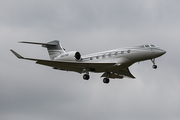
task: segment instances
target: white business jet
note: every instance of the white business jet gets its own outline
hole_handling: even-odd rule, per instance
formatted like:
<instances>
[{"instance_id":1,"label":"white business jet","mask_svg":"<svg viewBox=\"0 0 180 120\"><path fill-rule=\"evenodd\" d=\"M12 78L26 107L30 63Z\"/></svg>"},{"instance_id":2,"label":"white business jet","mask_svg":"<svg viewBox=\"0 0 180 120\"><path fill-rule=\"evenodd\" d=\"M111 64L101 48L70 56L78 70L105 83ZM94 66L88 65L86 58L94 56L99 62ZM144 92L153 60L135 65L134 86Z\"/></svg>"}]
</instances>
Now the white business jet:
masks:
<instances>
[{"instance_id":1,"label":"white business jet","mask_svg":"<svg viewBox=\"0 0 180 120\"><path fill-rule=\"evenodd\" d=\"M133 47L129 47L116 49L107 51L90 54L81 56L80 52L75 51L67 52L65 50L61 45L59 41L55 40L47 43L27 42L19 42L22 43L34 44L43 45L41 46L47 48L51 60L47 60L30 58L23 57L14 51L12 49L11 51L15 56L21 59L36 61L37 64L39 64L51 67L54 69L68 71L72 71L77 72L81 74L83 73L83 79L86 80L90 79L89 72L102 73L103 73L101 77L104 77L103 82L105 83L109 83L109 78L116 79L114 78L122 79L125 77L135 78L130 72L128 68L128 67L137 62L148 60L151 60L153 64L153 68L156 69L158 65L155 65L155 58L159 57L166 53L167 52L154 45L149 44Z\"/></svg>"}]
</instances>

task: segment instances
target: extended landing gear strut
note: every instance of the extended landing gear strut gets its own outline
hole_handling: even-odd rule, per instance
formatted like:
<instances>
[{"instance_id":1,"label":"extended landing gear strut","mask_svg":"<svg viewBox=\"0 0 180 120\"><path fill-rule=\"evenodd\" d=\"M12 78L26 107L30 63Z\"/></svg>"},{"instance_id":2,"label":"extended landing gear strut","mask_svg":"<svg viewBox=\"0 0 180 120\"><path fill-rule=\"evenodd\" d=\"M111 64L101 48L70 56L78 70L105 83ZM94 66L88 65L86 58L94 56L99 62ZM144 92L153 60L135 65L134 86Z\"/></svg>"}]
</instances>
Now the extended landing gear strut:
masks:
<instances>
[{"instance_id":1,"label":"extended landing gear strut","mask_svg":"<svg viewBox=\"0 0 180 120\"><path fill-rule=\"evenodd\" d=\"M85 80L89 80L90 77L88 69L84 69L82 73L84 73L83 78ZM104 83L108 84L110 82L109 77L110 73L108 72L106 72L106 76L103 80Z\"/></svg>"},{"instance_id":2,"label":"extended landing gear strut","mask_svg":"<svg viewBox=\"0 0 180 120\"><path fill-rule=\"evenodd\" d=\"M88 69L83 69L83 73L85 73L83 76L84 81L85 80L89 80L89 78L90 78Z\"/></svg>"},{"instance_id":3,"label":"extended landing gear strut","mask_svg":"<svg viewBox=\"0 0 180 120\"><path fill-rule=\"evenodd\" d=\"M111 81L109 79L110 73L111 72L106 72L106 76L103 80L104 83L107 84Z\"/></svg>"},{"instance_id":4,"label":"extended landing gear strut","mask_svg":"<svg viewBox=\"0 0 180 120\"><path fill-rule=\"evenodd\" d=\"M151 60L153 64L152 68L155 69L157 69L157 65L155 65L155 59L151 59Z\"/></svg>"}]
</instances>

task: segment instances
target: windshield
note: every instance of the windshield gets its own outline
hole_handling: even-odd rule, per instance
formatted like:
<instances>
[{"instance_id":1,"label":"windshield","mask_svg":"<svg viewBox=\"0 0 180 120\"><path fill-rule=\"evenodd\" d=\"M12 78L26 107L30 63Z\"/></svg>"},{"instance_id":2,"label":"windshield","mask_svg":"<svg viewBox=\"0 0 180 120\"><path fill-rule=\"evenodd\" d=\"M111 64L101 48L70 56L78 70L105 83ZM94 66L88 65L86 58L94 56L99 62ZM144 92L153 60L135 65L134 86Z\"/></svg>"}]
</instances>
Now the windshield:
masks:
<instances>
[{"instance_id":1,"label":"windshield","mask_svg":"<svg viewBox=\"0 0 180 120\"><path fill-rule=\"evenodd\" d=\"M154 45L149 45L152 47L157 47Z\"/></svg>"},{"instance_id":2,"label":"windshield","mask_svg":"<svg viewBox=\"0 0 180 120\"><path fill-rule=\"evenodd\" d=\"M144 45L145 48L150 48L148 47L155 48L157 47L154 45Z\"/></svg>"},{"instance_id":3,"label":"windshield","mask_svg":"<svg viewBox=\"0 0 180 120\"><path fill-rule=\"evenodd\" d=\"M147 48L151 46L148 45L143 45Z\"/></svg>"}]
</instances>

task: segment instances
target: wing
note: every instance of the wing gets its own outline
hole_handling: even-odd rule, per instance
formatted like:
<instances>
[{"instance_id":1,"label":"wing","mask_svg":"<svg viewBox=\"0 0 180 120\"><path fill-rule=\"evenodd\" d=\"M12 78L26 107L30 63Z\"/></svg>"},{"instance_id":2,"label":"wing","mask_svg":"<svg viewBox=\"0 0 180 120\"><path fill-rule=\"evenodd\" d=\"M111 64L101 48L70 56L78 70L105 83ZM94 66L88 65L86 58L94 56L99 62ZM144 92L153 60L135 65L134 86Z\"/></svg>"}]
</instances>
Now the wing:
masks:
<instances>
[{"instance_id":1,"label":"wing","mask_svg":"<svg viewBox=\"0 0 180 120\"><path fill-rule=\"evenodd\" d=\"M56 69L68 71L72 71L80 73L82 73L84 69L86 69L93 72L96 72L96 69L100 68L104 67L102 68L113 66L111 65L115 65L111 63L87 63L71 62L65 62L59 61L43 60L38 59L36 60L37 62L35 63L39 64L52 67Z\"/></svg>"},{"instance_id":2,"label":"wing","mask_svg":"<svg viewBox=\"0 0 180 120\"><path fill-rule=\"evenodd\" d=\"M75 62L71 62L57 61L47 60L39 59L27 58L23 57L14 51L12 49L11 51L14 55L20 59L24 59L29 60L36 61L37 64L43 65L47 66L52 67L55 69L63 70L68 71L72 71L80 73L83 73L83 70L86 69L92 72L105 72L101 77L117 78L121 79L125 76L132 78L135 78L130 72L128 68L133 63L124 64L122 65L114 63L91 63Z\"/></svg>"},{"instance_id":3,"label":"wing","mask_svg":"<svg viewBox=\"0 0 180 120\"><path fill-rule=\"evenodd\" d=\"M124 68L121 68L113 70L114 69L109 70L107 70L111 72L106 72L100 77L104 77L115 78L113 79L117 78L122 79L124 78L124 76L132 78L136 78L130 73L132 72L130 72L128 67Z\"/></svg>"},{"instance_id":4,"label":"wing","mask_svg":"<svg viewBox=\"0 0 180 120\"><path fill-rule=\"evenodd\" d=\"M111 75L110 73L109 78L118 78L122 79L125 76L132 78L136 78L130 73L128 66L127 68L123 68L119 67L116 68L116 64L112 63L80 63L74 62L76 63L70 62L53 61L45 60L37 60L37 62L35 63L48 66L53 67L57 69L68 71L74 71L80 73L82 73L84 69L88 69L89 71L96 72L103 72L107 70L108 71L110 71ZM107 77L107 72L106 72L100 77ZM114 69L115 68L117 69Z\"/></svg>"},{"instance_id":5,"label":"wing","mask_svg":"<svg viewBox=\"0 0 180 120\"><path fill-rule=\"evenodd\" d=\"M114 65L114 63L90 63L74 62L69 62L59 61L47 60L39 59L27 58L23 57L14 51L12 49L11 51L14 55L20 59L24 59L29 60L36 61L37 64L45 65L46 66L53 67L55 69L63 70L68 71L72 71L80 73L82 73L84 69L89 69L87 70L94 72L98 72L96 71L97 69L99 73L99 70L103 70L103 68L106 69L104 68L108 68ZM102 69L99 69L100 68Z\"/></svg>"}]
</instances>

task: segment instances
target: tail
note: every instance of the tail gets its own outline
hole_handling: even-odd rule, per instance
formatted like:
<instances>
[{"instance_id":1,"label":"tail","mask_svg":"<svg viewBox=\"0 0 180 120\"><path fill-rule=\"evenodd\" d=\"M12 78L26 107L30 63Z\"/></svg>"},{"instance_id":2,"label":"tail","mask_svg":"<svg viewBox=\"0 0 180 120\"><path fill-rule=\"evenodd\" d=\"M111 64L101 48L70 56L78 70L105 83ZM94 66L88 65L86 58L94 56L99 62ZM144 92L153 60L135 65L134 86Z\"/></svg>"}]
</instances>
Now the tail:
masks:
<instances>
[{"instance_id":1,"label":"tail","mask_svg":"<svg viewBox=\"0 0 180 120\"><path fill-rule=\"evenodd\" d=\"M42 47L46 47L47 49L51 60L55 60L53 59L63 53L65 53L64 47L63 49L59 41L57 40L55 40L47 43L43 43L29 42L23 42L25 41L19 43L35 44L42 45Z\"/></svg>"}]
</instances>

